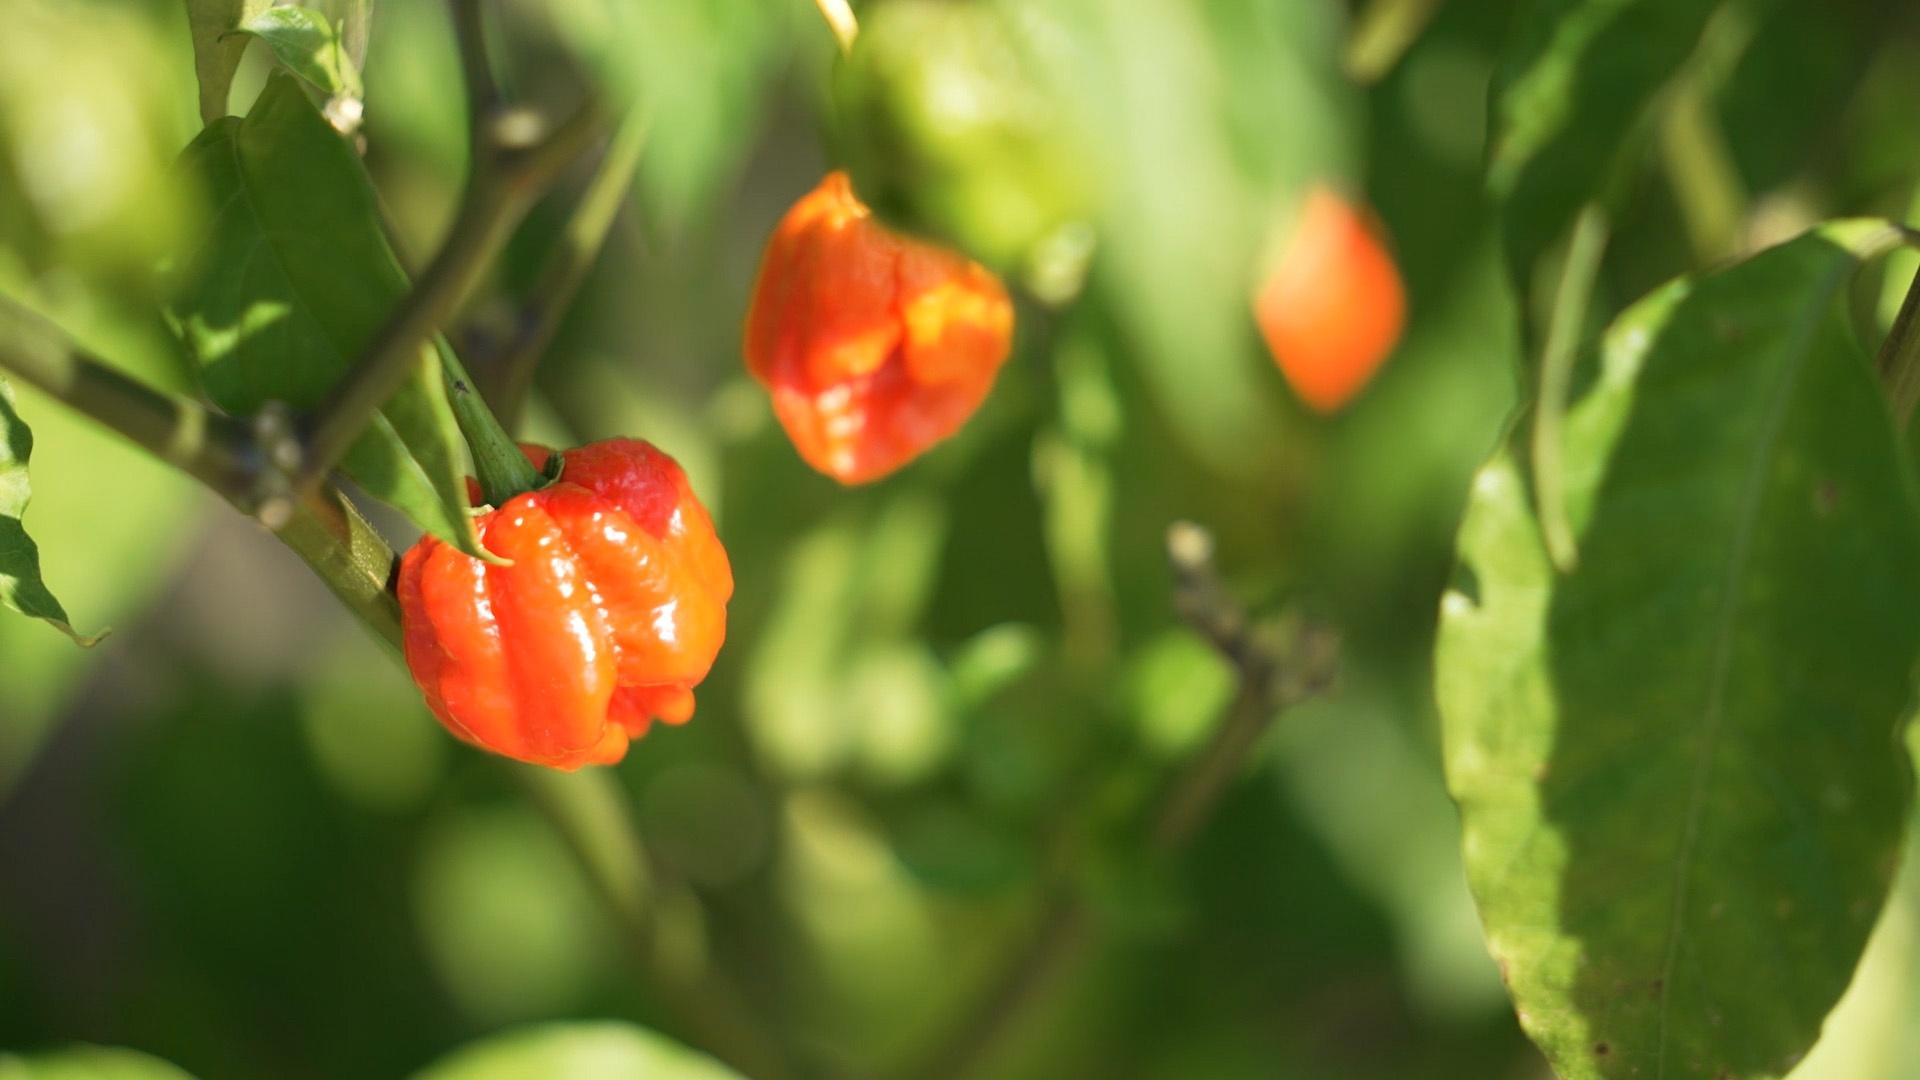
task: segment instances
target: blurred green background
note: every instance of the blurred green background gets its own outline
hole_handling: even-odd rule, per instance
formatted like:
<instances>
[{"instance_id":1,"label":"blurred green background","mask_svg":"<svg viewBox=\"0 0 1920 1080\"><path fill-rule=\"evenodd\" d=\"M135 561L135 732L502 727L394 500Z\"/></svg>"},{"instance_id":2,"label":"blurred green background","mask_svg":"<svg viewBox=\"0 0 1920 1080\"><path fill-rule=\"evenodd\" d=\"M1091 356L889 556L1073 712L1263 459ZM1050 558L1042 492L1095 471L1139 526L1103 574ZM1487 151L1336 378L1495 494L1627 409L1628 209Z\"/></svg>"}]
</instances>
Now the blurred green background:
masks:
<instances>
[{"instance_id":1,"label":"blurred green background","mask_svg":"<svg viewBox=\"0 0 1920 1080\"><path fill-rule=\"evenodd\" d=\"M29 526L76 625L115 633L84 653L41 623L0 617L0 1049L30 1051L77 1041L138 1047L206 1079L403 1076L484 1034L543 1019L629 1019L714 1051L729 1038L782 1045L804 1075L865 1075L910 1060L969 1002L1061 882L1089 898L1092 945L981 1061L984 1076L1309 1077L1543 1077L1483 950L1458 863L1456 824L1438 772L1428 653L1467 479L1500 435L1515 396L1518 320L1482 188L1486 91L1510 23L1508 4L1235 0L1051 3L1087 67L1048 74L1094 135L1085 160L1112 186L1084 294L1061 309L1022 299L1018 346L986 407L961 435L887 482L847 491L801 465L739 361L739 330L761 243L785 207L839 162L833 41L806 0L652 0L628 27L604 4L498 4L496 57L516 95L562 100L588 71L617 73L659 106L637 187L539 375L527 433L561 445L623 433L651 439L683 462L715 517L739 579L727 643L687 728L656 731L605 774L530 779L445 737L401 671L286 550L186 480L23 387L19 410L37 434ZM198 127L191 50L180 4L1 1L0 80L0 288L157 384L191 385L156 316L144 264L196 210L146 195ZM1602 286L1617 303L1690 266L1685 201L1705 170L1752 202L1751 228L1770 236L1835 213L1905 214L1920 176L1920 25L1901 2L1768 3L1733 4L1731 46L1699 75L1723 141L1717 162L1648 165ZM1363 190L1383 218L1408 284L1411 319L1400 350L1354 407L1330 419L1298 407L1259 345L1246 305L1262 231L1315 179ZM1232 672L1174 616L1162 535L1183 517L1213 530L1227 583L1256 612L1298 609L1340 628L1346 645L1338 694L1287 713L1195 844L1173 861L1146 858L1125 827L1207 735L1231 696ZM450 27L440 3L376 3L365 55L366 158L412 265L433 249L465 173L465 118ZM1902 1020L1920 1006L1920 888L1902 887L1850 999L1803 1075L1920 1077ZM469 317L496 326L537 272L581 177L535 211ZM645 847L646 874L595 880L554 822L629 820ZM704 1011L714 985L758 1019L745 1035ZM233 106L258 89L268 60L249 54Z\"/></svg>"}]
</instances>

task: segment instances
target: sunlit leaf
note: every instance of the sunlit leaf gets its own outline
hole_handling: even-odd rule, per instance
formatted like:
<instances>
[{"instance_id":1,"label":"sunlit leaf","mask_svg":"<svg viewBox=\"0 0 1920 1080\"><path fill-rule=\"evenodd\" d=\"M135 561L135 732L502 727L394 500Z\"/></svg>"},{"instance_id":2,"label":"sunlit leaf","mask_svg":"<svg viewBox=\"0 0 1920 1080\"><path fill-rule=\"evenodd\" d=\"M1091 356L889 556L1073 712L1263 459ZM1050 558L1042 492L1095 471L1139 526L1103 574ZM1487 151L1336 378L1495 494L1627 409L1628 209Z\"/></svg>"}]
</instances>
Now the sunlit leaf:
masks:
<instances>
[{"instance_id":1,"label":"sunlit leaf","mask_svg":"<svg viewBox=\"0 0 1920 1080\"><path fill-rule=\"evenodd\" d=\"M0 378L0 603L22 614L42 619L83 645L93 645L99 638L78 634L70 624L66 611L42 580L38 547L26 531L22 519L32 492L27 469L33 443L31 431L15 412L11 387Z\"/></svg>"},{"instance_id":2,"label":"sunlit leaf","mask_svg":"<svg viewBox=\"0 0 1920 1080\"><path fill-rule=\"evenodd\" d=\"M221 407L246 415L277 399L296 409L312 408L350 369L359 351L407 292L408 283L381 230L374 194L357 156L314 107L293 75L276 73L246 118L215 121L184 153L181 168L198 176L217 208L197 250L177 261L178 282L170 315L201 370L205 391ZM424 345L416 369L350 450L340 467L371 495L394 504L432 532L476 552L463 483L464 449L445 396L433 348Z\"/></svg>"},{"instance_id":3,"label":"sunlit leaf","mask_svg":"<svg viewBox=\"0 0 1920 1080\"><path fill-rule=\"evenodd\" d=\"M321 12L299 7L273 7L250 17L239 26L237 33L258 38L270 48L277 60L289 70L328 94L360 97L363 93L358 68L349 57L340 35Z\"/></svg>"},{"instance_id":4,"label":"sunlit leaf","mask_svg":"<svg viewBox=\"0 0 1920 1080\"><path fill-rule=\"evenodd\" d=\"M1570 518L1581 539L1578 567L1561 577L1549 565L1514 454L1504 451L1480 472L1460 536L1461 584L1444 601L1437 662L1449 785L1462 810L1469 881L1523 1025L1563 1077L1782 1076L1806 1050L1849 979L1892 880L1909 795L1910 769L1899 740L1920 647L1920 517L1886 407L1836 301L1866 251L1892 235L1884 225L1850 224L1817 231L1731 268L1663 288L1619 318L1601 350L1599 384L1568 413L1565 453Z\"/></svg>"},{"instance_id":5,"label":"sunlit leaf","mask_svg":"<svg viewBox=\"0 0 1920 1080\"><path fill-rule=\"evenodd\" d=\"M416 1080L600 1080L607 1077L632 1077L650 1080L738 1080L738 1074L711 1059L643 1028L622 1022L558 1024L524 1029L487 1039L457 1052L418 1075Z\"/></svg>"},{"instance_id":6,"label":"sunlit leaf","mask_svg":"<svg viewBox=\"0 0 1920 1080\"><path fill-rule=\"evenodd\" d=\"M158 1058L129 1049L89 1046L77 1046L68 1049L30 1056L0 1055L0 1080L193 1080L188 1073Z\"/></svg>"},{"instance_id":7,"label":"sunlit leaf","mask_svg":"<svg viewBox=\"0 0 1920 1080\"><path fill-rule=\"evenodd\" d=\"M150 603L199 522L191 481L116 436L24 386L19 401L34 416L33 532L41 546L42 569L60 583L66 601L102 624L131 624ZM99 664L112 649L83 650L31 620L0 615L0 667L17 675L7 681L4 710L0 712L0 800L28 767L81 678Z\"/></svg>"}]
</instances>

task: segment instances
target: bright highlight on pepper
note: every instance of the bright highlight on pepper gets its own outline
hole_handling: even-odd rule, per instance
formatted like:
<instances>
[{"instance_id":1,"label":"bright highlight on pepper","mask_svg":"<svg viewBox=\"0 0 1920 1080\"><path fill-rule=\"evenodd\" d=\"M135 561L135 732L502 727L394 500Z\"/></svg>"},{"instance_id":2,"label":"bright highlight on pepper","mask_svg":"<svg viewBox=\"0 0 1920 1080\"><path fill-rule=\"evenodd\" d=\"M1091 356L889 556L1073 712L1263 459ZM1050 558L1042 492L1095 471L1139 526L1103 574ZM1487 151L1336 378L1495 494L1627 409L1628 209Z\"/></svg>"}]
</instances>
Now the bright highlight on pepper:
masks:
<instances>
[{"instance_id":1,"label":"bright highlight on pepper","mask_svg":"<svg viewBox=\"0 0 1920 1080\"><path fill-rule=\"evenodd\" d=\"M749 370L771 393L774 409L800 455L816 469L848 485L871 481L893 472L960 428L985 399L1012 346L1013 310L1006 290L994 274L956 252L896 233L878 222L854 193L847 174L835 171L787 213L769 242L757 280L745 332L744 350Z\"/></svg>"},{"instance_id":2,"label":"bright highlight on pepper","mask_svg":"<svg viewBox=\"0 0 1920 1080\"><path fill-rule=\"evenodd\" d=\"M676 462L645 441L613 438L564 452L561 479L546 487L516 496L475 520L482 543L512 565L489 565L427 535L401 561L398 585L407 665L434 715L457 737L494 753L560 769L617 762L654 721L682 724L694 713L693 687L706 676L725 636L725 607L733 588L730 566L710 520ZM546 466L549 450L524 447L536 467Z\"/></svg>"}]
</instances>

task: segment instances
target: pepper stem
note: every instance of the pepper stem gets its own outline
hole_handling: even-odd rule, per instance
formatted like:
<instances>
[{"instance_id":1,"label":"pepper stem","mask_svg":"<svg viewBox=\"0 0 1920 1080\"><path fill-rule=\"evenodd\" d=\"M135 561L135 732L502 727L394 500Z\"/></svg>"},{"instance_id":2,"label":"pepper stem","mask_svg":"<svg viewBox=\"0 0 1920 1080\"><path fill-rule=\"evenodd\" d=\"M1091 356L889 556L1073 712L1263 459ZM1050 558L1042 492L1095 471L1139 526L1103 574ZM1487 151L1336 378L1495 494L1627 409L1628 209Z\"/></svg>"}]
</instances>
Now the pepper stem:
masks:
<instances>
[{"instance_id":1,"label":"pepper stem","mask_svg":"<svg viewBox=\"0 0 1920 1080\"><path fill-rule=\"evenodd\" d=\"M443 344L439 350L448 395L458 425L469 446L481 490L487 502L498 507L514 496L543 486L545 480L528 460L485 403L457 356Z\"/></svg>"}]
</instances>

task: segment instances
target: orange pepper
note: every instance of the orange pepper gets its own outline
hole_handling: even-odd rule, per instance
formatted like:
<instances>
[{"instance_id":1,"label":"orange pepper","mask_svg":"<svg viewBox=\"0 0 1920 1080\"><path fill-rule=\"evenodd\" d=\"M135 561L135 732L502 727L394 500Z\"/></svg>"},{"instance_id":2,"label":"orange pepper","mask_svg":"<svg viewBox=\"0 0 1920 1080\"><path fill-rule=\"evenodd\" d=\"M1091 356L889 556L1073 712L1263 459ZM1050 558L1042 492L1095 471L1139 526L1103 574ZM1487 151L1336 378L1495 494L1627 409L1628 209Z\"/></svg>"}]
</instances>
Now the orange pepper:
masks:
<instances>
[{"instance_id":1,"label":"orange pepper","mask_svg":"<svg viewBox=\"0 0 1920 1080\"><path fill-rule=\"evenodd\" d=\"M1309 193L1294 231L1254 299L1255 317L1273 358L1299 397L1313 409L1328 413L1338 410L1367 384L1398 343L1405 316L1405 297L1400 275L1372 219L1331 189L1322 187Z\"/></svg>"},{"instance_id":2,"label":"orange pepper","mask_svg":"<svg viewBox=\"0 0 1920 1080\"><path fill-rule=\"evenodd\" d=\"M398 581L407 665L434 715L458 738L500 755L563 769L617 762L654 719L683 724L695 709L692 688L705 677L725 636L725 609L734 585L726 553L677 462L644 441L615 438L564 452L561 479L546 487L516 496L475 520L483 544L513 565L490 565L426 535L402 559ZM550 451L523 446L536 468L545 466Z\"/></svg>"},{"instance_id":3,"label":"orange pepper","mask_svg":"<svg viewBox=\"0 0 1920 1080\"><path fill-rule=\"evenodd\" d=\"M898 234L879 223L854 194L847 174L836 171L790 209L768 243L746 322L744 350L750 372L769 390L776 414L803 460L846 485L872 481L899 468L960 428L982 403L1010 349L1014 313L1005 289L992 272L952 251Z\"/></svg>"}]
</instances>

